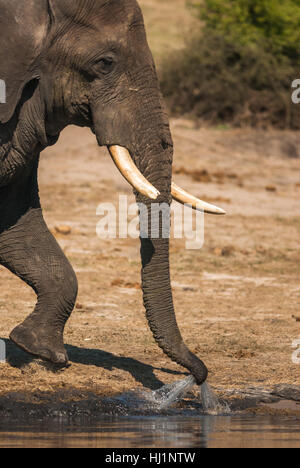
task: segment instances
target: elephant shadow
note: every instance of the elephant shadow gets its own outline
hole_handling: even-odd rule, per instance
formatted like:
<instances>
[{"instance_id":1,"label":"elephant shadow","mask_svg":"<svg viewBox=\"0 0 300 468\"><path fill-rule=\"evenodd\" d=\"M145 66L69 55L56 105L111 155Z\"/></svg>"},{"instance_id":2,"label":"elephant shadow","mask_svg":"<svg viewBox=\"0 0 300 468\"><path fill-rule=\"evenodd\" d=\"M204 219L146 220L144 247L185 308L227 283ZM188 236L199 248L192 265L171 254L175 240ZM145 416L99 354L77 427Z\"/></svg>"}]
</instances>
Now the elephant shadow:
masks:
<instances>
[{"instance_id":1,"label":"elephant shadow","mask_svg":"<svg viewBox=\"0 0 300 468\"><path fill-rule=\"evenodd\" d=\"M75 363L83 365L98 367L112 372L116 368L130 373L136 381L140 383L146 388L153 390L161 388L164 383L156 377L154 371L157 370L166 373L179 376L186 375L186 373L146 364L133 358L116 356L112 353L96 349L81 348L73 345L66 345L66 349L69 357L70 364ZM6 349L6 362L13 367L20 368L33 362L37 358L23 351L8 339L0 338L5 343ZM43 362L44 367L53 372L57 372L58 368L54 365L50 363Z\"/></svg>"}]
</instances>

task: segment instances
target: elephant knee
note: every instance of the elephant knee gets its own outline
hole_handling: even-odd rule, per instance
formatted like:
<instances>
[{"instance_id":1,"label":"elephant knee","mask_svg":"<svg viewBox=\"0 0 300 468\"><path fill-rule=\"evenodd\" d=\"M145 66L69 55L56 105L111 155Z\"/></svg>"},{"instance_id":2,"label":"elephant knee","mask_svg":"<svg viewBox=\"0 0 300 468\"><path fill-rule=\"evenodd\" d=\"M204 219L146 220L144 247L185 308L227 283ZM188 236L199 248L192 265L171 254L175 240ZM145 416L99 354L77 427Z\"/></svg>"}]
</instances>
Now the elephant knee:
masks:
<instances>
[{"instance_id":1,"label":"elephant knee","mask_svg":"<svg viewBox=\"0 0 300 468\"><path fill-rule=\"evenodd\" d=\"M56 265L55 271L48 272L48 275L44 275L37 288L37 292L39 303L44 303L56 305L56 307L67 310L70 312L72 311L76 301L78 292L78 281L75 273L71 265L67 261L62 265Z\"/></svg>"}]
</instances>

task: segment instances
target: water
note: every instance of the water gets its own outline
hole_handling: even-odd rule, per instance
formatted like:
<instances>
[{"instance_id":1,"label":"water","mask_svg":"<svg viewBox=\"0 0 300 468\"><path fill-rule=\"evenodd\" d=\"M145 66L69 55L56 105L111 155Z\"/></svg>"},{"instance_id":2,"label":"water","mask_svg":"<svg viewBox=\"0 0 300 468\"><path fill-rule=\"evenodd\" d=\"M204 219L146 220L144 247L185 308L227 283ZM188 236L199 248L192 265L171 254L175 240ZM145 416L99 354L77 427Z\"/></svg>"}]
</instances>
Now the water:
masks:
<instances>
[{"instance_id":1,"label":"water","mask_svg":"<svg viewBox=\"0 0 300 468\"><path fill-rule=\"evenodd\" d=\"M70 425L66 424L38 424L31 426L13 426L0 431L0 448L106 448L224 448L300 448L300 421L285 418L271 417L253 417L243 415L229 416L219 416L203 415L198 417L163 416L159 417L132 417L102 418L95 424Z\"/></svg>"}]
</instances>

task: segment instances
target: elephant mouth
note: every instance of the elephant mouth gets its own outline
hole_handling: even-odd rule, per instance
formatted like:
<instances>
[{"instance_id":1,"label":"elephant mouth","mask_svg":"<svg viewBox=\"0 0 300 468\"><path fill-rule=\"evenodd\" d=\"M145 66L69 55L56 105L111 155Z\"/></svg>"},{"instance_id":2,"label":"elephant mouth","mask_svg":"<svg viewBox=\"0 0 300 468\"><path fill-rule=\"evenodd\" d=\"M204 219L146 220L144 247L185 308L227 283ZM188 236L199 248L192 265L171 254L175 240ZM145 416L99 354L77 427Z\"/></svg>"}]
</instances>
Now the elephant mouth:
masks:
<instances>
[{"instance_id":1,"label":"elephant mouth","mask_svg":"<svg viewBox=\"0 0 300 468\"><path fill-rule=\"evenodd\" d=\"M142 174L134 163L129 151L125 147L114 145L112 146L108 146L108 150L117 168L125 179L136 191L152 200L156 200L160 194L160 193ZM226 213L223 209L201 200L191 194L172 182L171 189L172 198L181 204L190 206L192 209L204 212L205 213L219 215L225 215Z\"/></svg>"}]
</instances>

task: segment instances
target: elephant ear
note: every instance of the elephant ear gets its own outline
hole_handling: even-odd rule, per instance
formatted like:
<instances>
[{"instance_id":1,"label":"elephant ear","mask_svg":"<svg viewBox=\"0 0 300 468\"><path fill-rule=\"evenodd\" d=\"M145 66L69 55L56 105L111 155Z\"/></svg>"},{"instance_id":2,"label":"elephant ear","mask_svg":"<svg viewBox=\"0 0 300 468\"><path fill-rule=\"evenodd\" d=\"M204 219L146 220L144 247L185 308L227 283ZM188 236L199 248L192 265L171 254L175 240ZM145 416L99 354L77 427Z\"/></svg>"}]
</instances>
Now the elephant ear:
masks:
<instances>
[{"instance_id":1,"label":"elephant ear","mask_svg":"<svg viewBox=\"0 0 300 468\"><path fill-rule=\"evenodd\" d=\"M2 80L2 89L0 107L0 123L6 123L12 118L23 92L25 87L31 80L39 78L39 71L38 58L41 53L49 22L49 17L47 5L47 0L0 0L0 80Z\"/></svg>"}]
</instances>

